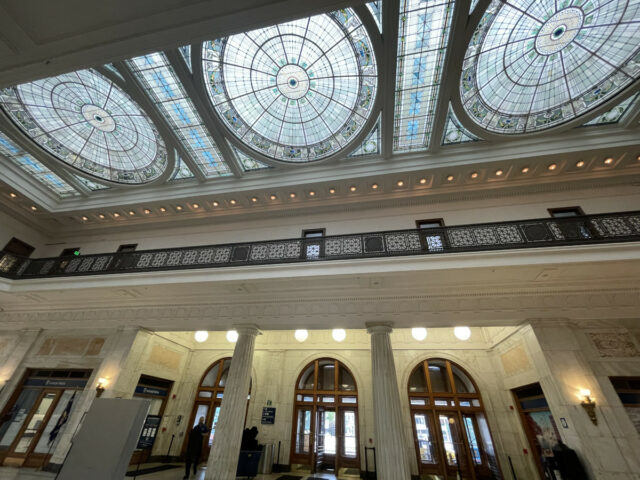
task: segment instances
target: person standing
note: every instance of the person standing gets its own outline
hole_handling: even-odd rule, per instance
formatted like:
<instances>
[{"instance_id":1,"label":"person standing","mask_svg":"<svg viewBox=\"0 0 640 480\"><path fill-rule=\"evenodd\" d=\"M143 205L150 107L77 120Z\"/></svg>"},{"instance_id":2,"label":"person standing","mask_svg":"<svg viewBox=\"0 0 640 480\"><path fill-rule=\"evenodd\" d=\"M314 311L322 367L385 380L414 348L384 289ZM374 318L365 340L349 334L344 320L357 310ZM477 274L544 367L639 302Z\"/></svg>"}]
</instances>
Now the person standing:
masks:
<instances>
[{"instance_id":1,"label":"person standing","mask_svg":"<svg viewBox=\"0 0 640 480\"><path fill-rule=\"evenodd\" d=\"M199 423L190 431L187 445L185 469L185 475L183 479L189 479L189 471L192 464L193 466L193 474L196 475L197 467L200 462L200 458L202 451L203 440L205 435L210 431L205 424L205 417L201 416L199 419Z\"/></svg>"}]
</instances>

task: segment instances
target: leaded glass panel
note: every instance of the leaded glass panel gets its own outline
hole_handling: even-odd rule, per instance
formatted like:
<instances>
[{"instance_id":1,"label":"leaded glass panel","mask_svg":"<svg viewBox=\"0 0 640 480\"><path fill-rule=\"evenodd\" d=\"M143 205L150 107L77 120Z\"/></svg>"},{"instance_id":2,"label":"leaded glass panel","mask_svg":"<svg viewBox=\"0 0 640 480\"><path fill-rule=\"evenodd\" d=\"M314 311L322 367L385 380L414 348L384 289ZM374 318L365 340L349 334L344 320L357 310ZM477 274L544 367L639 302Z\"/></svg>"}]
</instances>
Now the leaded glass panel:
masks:
<instances>
[{"instance_id":1,"label":"leaded glass panel","mask_svg":"<svg viewBox=\"0 0 640 480\"><path fill-rule=\"evenodd\" d=\"M471 142L480 140L476 136L464 128L456 117L450 104L449 107L442 144L445 145L457 144Z\"/></svg>"}]
</instances>

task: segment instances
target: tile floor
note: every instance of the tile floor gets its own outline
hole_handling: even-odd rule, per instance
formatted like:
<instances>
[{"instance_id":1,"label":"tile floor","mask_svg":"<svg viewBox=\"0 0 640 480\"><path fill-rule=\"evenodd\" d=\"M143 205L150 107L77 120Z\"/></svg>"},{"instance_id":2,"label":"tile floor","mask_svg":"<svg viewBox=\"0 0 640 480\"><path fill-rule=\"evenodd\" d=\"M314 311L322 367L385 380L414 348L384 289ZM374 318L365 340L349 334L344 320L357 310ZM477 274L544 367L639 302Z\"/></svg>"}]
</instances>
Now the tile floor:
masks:
<instances>
[{"instance_id":1,"label":"tile floor","mask_svg":"<svg viewBox=\"0 0 640 480\"><path fill-rule=\"evenodd\" d=\"M54 480L55 474L40 471L26 468L21 469L4 467L0 467L0 480ZM137 477L138 480L181 480L184 475L184 468L181 464L181 468L172 469L145 475ZM256 476L254 480L275 480L284 475L294 475L302 478L300 480L305 480L311 477L329 480L336 480L336 476L332 474L316 474L312 475L300 473L287 473L263 474ZM192 475L188 478L191 480L204 480L205 469L200 468L196 476ZM155 466L152 464L141 466L141 468ZM125 477L125 480L132 480L134 477ZM245 477L237 477L241 480Z\"/></svg>"}]
</instances>

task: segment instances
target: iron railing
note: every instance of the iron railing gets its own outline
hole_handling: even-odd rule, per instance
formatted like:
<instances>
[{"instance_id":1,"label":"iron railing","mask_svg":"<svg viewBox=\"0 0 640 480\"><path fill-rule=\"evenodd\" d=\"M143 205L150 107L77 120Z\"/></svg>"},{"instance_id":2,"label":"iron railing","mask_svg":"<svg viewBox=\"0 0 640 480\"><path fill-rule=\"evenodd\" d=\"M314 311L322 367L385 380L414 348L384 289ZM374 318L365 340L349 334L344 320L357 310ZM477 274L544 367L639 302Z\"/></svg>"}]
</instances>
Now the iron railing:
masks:
<instances>
[{"instance_id":1,"label":"iron railing","mask_svg":"<svg viewBox=\"0 0 640 480\"><path fill-rule=\"evenodd\" d=\"M640 241L640 211L562 218L550 218L444 227L414 230L400 230L308 238L302 238L203 246L46 258L26 258L2 251L0 255L0 276L15 279L157 271L185 269L292 263L380 257L388 257L527 248Z\"/></svg>"}]
</instances>

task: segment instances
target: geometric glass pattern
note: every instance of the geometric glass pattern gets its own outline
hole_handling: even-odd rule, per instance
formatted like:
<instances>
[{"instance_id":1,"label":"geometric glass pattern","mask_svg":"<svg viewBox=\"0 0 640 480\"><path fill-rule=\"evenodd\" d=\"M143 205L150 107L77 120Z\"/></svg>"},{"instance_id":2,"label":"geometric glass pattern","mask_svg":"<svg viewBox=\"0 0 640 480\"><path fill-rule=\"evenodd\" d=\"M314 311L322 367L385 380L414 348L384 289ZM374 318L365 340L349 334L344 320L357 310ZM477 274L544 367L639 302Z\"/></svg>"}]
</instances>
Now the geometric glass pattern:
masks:
<instances>
[{"instance_id":1,"label":"geometric glass pattern","mask_svg":"<svg viewBox=\"0 0 640 480\"><path fill-rule=\"evenodd\" d=\"M277 160L297 163L314 161L331 156L345 148L360 132L372 113L377 89L377 67L373 47L368 34L357 15L350 8L280 24L203 43L202 53L204 81L215 111L234 136L258 153Z\"/></svg>"},{"instance_id":2,"label":"geometric glass pattern","mask_svg":"<svg viewBox=\"0 0 640 480\"><path fill-rule=\"evenodd\" d=\"M186 65L190 72L192 72L191 57L191 47L192 46L189 45L185 46L179 47L179 51L181 54L186 64Z\"/></svg>"},{"instance_id":3,"label":"geometric glass pattern","mask_svg":"<svg viewBox=\"0 0 640 480\"><path fill-rule=\"evenodd\" d=\"M633 83L640 75L640 2L624 0L615 1L599 0L513 0L509 1L493 0L485 13L470 42L464 60L460 85L460 94L465 109L473 121L489 131L504 134L514 134L544 130L567 122L599 106Z\"/></svg>"},{"instance_id":4,"label":"geometric glass pattern","mask_svg":"<svg viewBox=\"0 0 640 480\"><path fill-rule=\"evenodd\" d=\"M189 169L185 162L180 157L176 151L175 156L176 160L174 170L169 180L171 181L189 178L193 178L194 176L193 172Z\"/></svg>"},{"instance_id":5,"label":"geometric glass pattern","mask_svg":"<svg viewBox=\"0 0 640 480\"><path fill-rule=\"evenodd\" d=\"M231 146L232 150L241 164L244 172L274 168L256 160L247 155L239 149L234 146Z\"/></svg>"},{"instance_id":6,"label":"geometric glass pattern","mask_svg":"<svg viewBox=\"0 0 640 480\"><path fill-rule=\"evenodd\" d=\"M382 0L378 1L370 2L366 4L374 19L377 25L380 32L382 32Z\"/></svg>"},{"instance_id":7,"label":"geometric glass pattern","mask_svg":"<svg viewBox=\"0 0 640 480\"><path fill-rule=\"evenodd\" d=\"M162 174L167 164L167 154L164 142L152 122L139 106L122 90L106 77L95 70L81 70L23 84L0 91L0 106L29 137L55 157L75 168L99 178L125 184L143 184L154 180Z\"/></svg>"},{"instance_id":8,"label":"geometric glass pattern","mask_svg":"<svg viewBox=\"0 0 640 480\"><path fill-rule=\"evenodd\" d=\"M176 74L163 53L157 52L125 61L136 78L140 82L187 151L206 177L214 177L231 175L229 168L207 130L191 99L187 95Z\"/></svg>"},{"instance_id":9,"label":"geometric glass pattern","mask_svg":"<svg viewBox=\"0 0 640 480\"><path fill-rule=\"evenodd\" d=\"M36 180L62 198L77 196L80 193L41 163L35 159L2 133L0 133L0 158L5 157L30 175Z\"/></svg>"},{"instance_id":10,"label":"geometric glass pattern","mask_svg":"<svg viewBox=\"0 0 640 480\"><path fill-rule=\"evenodd\" d=\"M447 45L454 6L454 1L440 1L402 0L400 7L396 80L395 91L395 107L393 152L424 150L429 146L434 114L442 75L443 64Z\"/></svg>"},{"instance_id":11,"label":"geometric glass pattern","mask_svg":"<svg viewBox=\"0 0 640 480\"><path fill-rule=\"evenodd\" d=\"M456 117L451 105L450 103L442 143L444 145L457 144L476 141L480 139L464 128Z\"/></svg>"},{"instance_id":12,"label":"geometric glass pattern","mask_svg":"<svg viewBox=\"0 0 640 480\"><path fill-rule=\"evenodd\" d=\"M372 155L379 155L381 152L381 119L379 116L378 120L370 132L364 140L348 157L358 157Z\"/></svg>"},{"instance_id":13,"label":"geometric glass pattern","mask_svg":"<svg viewBox=\"0 0 640 480\"><path fill-rule=\"evenodd\" d=\"M73 174L74 178L81 183L91 190L94 191L105 190L110 188L110 187L93 181L79 175L77 175Z\"/></svg>"},{"instance_id":14,"label":"geometric glass pattern","mask_svg":"<svg viewBox=\"0 0 640 480\"><path fill-rule=\"evenodd\" d=\"M636 94L629 97L608 111L600 115L583 125L584 126L591 126L611 124L619 122L628 110L629 110L634 106L640 94Z\"/></svg>"}]
</instances>

